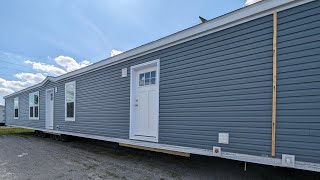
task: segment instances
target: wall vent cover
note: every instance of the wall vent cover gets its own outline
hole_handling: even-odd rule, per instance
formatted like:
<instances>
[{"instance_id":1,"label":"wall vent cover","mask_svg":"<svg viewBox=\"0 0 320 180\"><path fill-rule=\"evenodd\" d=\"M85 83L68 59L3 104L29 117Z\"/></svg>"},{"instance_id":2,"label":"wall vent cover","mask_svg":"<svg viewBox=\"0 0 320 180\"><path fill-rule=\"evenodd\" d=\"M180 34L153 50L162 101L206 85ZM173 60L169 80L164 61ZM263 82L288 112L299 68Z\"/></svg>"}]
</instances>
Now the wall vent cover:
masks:
<instances>
[{"instance_id":1,"label":"wall vent cover","mask_svg":"<svg viewBox=\"0 0 320 180\"><path fill-rule=\"evenodd\" d=\"M229 144L229 133L219 133L218 136L218 142L221 144Z\"/></svg>"},{"instance_id":2,"label":"wall vent cover","mask_svg":"<svg viewBox=\"0 0 320 180\"><path fill-rule=\"evenodd\" d=\"M294 155L282 154L282 166L289 167L294 167L295 163L295 157Z\"/></svg>"}]
</instances>

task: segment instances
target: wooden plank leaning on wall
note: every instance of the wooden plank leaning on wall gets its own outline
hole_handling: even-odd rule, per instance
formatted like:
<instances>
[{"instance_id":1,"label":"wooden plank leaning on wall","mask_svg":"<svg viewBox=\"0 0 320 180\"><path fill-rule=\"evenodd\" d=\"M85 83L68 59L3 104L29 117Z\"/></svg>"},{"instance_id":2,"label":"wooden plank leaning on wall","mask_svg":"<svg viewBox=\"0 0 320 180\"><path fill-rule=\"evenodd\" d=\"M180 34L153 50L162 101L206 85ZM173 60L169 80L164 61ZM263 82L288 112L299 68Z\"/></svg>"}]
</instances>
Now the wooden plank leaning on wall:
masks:
<instances>
[{"instance_id":1,"label":"wooden plank leaning on wall","mask_svg":"<svg viewBox=\"0 0 320 180\"><path fill-rule=\"evenodd\" d=\"M271 152L272 156L275 156L276 147L276 106L277 88L277 13L275 10L273 13L273 87L272 106L272 145Z\"/></svg>"}]
</instances>

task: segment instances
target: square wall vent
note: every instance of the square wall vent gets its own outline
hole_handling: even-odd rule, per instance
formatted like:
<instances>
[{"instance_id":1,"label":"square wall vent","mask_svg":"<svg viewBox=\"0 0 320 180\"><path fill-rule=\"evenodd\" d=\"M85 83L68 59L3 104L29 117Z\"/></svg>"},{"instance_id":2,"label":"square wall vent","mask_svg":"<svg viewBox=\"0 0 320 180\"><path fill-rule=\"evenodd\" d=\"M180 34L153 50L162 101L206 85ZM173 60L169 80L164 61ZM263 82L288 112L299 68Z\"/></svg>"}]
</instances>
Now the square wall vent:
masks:
<instances>
[{"instance_id":1,"label":"square wall vent","mask_svg":"<svg viewBox=\"0 0 320 180\"><path fill-rule=\"evenodd\" d=\"M229 133L219 133L218 136L218 142L221 144L229 144Z\"/></svg>"},{"instance_id":2,"label":"square wall vent","mask_svg":"<svg viewBox=\"0 0 320 180\"><path fill-rule=\"evenodd\" d=\"M294 167L295 163L295 157L294 155L282 154L282 166L289 167Z\"/></svg>"},{"instance_id":3,"label":"square wall vent","mask_svg":"<svg viewBox=\"0 0 320 180\"><path fill-rule=\"evenodd\" d=\"M121 72L122 72L122 77L127 77L127 68L123 68Z\"/></svg>"}]
</instances>

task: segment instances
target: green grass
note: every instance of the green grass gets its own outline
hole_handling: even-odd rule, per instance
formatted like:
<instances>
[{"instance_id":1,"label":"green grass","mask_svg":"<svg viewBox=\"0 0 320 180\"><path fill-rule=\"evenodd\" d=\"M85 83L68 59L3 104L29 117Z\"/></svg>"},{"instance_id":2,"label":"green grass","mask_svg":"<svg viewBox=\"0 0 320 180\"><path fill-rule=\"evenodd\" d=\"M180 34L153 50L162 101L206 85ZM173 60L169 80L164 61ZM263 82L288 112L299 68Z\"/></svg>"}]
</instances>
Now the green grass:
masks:
<instances>
[{"instance_id":1,"label":"green grass","mask_svg":"<svg viewBox=\"0 0 320 180\"><path fill-rule=\"evenodd\" d=\"M0 135L7 134L13 134L26 133L30 133L35 131L27 129L19 128L1 128L0 126Z\"/></svg>"}]
</instances>

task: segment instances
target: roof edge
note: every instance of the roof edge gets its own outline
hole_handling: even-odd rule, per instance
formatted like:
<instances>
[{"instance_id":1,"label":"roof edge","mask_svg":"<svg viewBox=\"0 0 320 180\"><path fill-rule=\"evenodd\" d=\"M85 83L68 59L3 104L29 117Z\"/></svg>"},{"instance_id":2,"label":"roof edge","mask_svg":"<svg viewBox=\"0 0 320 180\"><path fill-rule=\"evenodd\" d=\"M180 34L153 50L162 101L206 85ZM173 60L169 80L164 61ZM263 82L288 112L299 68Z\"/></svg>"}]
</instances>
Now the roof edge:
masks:
<instances>
[{"instance_id":1,"label":"roof edge","mask_svg":"<svg viewBox=\"0 0 320 180\"><path fill-rule=\"evenodd\" d=\"M106 59L85 67L65 74L57 77L50 77L50 82L51 81L56 81L64 79L71 77L78 76L81 74L86 73L119 63L145 55L166 48L188 41L225 29L271 14L275 11L281 11L304 4L311 2L316 0L263 0L252 5L246 6L239 9L213 19L178 32L143 45L124 52L115 56ZM8 95L3 97L5 98L9 97L30 89L42 86L46 80L49 80L48 76L43 82L27 88Z\"/></svg>"},{"instance_id":2,"label":"roof edge","mask_svg":"<svg viewBox=\"0 0 320 180\"><path fill-rule=\"evenodd\" d=\"M40 87L47 83L49 81L53 82L57 81L55 79L55 77L49 76L47 76L42 82L26 88L13 93L5 96L3 97L4 99L9 97L12 96L16 95L17 94L21 93L25 91L27 91L34 88Z\"/></svg>"}]
</instances>

